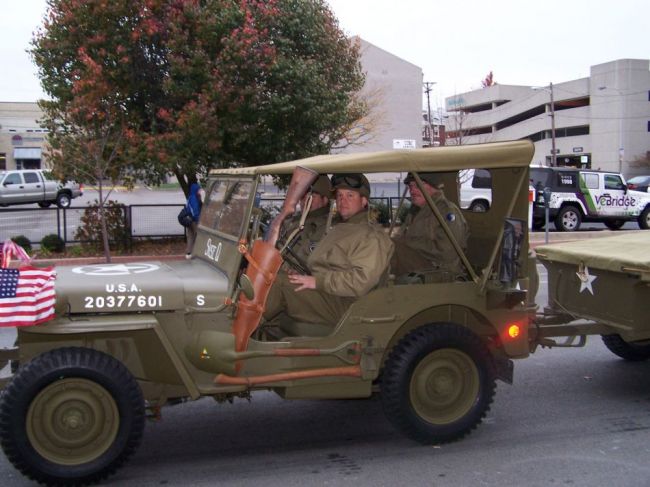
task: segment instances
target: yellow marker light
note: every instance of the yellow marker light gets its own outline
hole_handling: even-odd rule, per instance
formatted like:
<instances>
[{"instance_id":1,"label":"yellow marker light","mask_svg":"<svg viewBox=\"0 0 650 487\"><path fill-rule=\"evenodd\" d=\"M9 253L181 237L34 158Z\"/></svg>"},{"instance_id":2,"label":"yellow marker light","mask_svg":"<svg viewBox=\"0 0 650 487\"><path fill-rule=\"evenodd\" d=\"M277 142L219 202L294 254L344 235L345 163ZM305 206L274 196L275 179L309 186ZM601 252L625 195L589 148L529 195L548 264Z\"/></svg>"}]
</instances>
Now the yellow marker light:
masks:
<instances>
[{"instance_id":1,"label":"yellow marker light","mask_svg":"<svg viewBox=\"0 0 650 487\"><path fill-rule=\"evenodd\" d=\"M517 338L520 334L521 332L520 325L518 324L511 324L508 328L508 336L513 339Z\"/></svg>"}]
</instances>

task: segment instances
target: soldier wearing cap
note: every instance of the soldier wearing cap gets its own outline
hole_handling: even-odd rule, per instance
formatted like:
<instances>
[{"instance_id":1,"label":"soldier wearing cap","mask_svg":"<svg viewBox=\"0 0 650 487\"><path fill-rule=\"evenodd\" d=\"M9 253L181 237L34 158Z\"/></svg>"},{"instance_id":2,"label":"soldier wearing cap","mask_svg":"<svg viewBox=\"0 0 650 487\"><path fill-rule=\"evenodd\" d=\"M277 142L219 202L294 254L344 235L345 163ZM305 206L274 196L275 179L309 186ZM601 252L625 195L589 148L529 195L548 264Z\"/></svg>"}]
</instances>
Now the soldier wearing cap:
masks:
<instances>
[{"instance_id":1,"label":"soldier wearing cap","mask_svg":"<svg viewBox=\"0 0 650 487\"><path fill-rule=\"evenodd\" d=\"M404 183L408 185L412 203L411 210L405 221L401 235L394 240L395 250L391 263L391 272L398 276L413 272L436 270L447 272L452 279L463 276L466 271L457 253L419 188L413 176L409 173ZM459 208L445 198L443 190L444 185L441 175L437 173L419 173L424 189L436 206L461 248L467 248L468 226Z\"/></svg>"},{"instance_id":2,"label":"soldier wearing cap","mask_svg":"<svg viewBox=\"0 0 650 487\"><path fill-rule=\"evenodd\" d=\"M303 229L296 235L289 246L290 252L289 259L295 259L300 266L305 265L309 257L318 243L328 231L329 224L330 200L332 193L332 189L329 178L325 175L320 175L312 185L311 190L312 200L308 215L305 220ZM283 230L284 238L289 238L292 233L300 224L301 215L297 215L288 222ZM304 212L309 192L301 199L301 207Z\"/></svg>"},{"instance_id":3,"label":"soldier wearing cap","mask_svg":"<svg viewBox=\"0 0 650 487\"><path fill-rule=\"evenodd\" d=\"M332 185L335 191L338 215L336 223L315 248L307 260L311 275L281 274L271 289L265 316L269 320L283 310L295 321L334 326L353 302L386 281L393 244L387 235L368 221L367 211L370 188L368 180L361 174L344 174L332 176Z\"/></svg>"}]
</instances>

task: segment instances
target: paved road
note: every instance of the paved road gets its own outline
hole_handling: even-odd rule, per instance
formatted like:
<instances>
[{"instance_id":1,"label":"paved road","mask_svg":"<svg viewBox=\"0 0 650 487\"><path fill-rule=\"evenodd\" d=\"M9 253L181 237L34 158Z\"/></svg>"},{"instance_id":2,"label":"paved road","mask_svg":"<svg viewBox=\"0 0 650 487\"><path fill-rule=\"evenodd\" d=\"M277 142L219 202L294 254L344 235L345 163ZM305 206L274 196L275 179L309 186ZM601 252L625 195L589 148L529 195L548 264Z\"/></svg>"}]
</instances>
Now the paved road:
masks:
<instances>
[{"instance_id":1,"label":"paved road","mask_svg":"<svg viewBox=\"0 0 650 487\"><path fill-rule=\"evenodd\" d=\"M208 398L163 409L163 421L147 424L143 445L128 465L104 484L117 486L204 485L240 486L263 485L273 487L334 485L411 486L637 486L650 485L650 362L628 363L612 355L595 336L584 349L539 350L529 358L515 362L515 384L499 384L494 404L484 423L465 440L438 447L424 447L413 443L394 430L383 415L380 400L287 402L271 393L257 393L251 402L236 400L234 404L218 404ZM32 485L20 476L0 453L0 478L4 487ZM11 340L7 331L2 331L0 339ZM541 291L538 302L543 304L547 297ZM542 272L542 290L547 280Z\"/></svg>"}]
</instances>

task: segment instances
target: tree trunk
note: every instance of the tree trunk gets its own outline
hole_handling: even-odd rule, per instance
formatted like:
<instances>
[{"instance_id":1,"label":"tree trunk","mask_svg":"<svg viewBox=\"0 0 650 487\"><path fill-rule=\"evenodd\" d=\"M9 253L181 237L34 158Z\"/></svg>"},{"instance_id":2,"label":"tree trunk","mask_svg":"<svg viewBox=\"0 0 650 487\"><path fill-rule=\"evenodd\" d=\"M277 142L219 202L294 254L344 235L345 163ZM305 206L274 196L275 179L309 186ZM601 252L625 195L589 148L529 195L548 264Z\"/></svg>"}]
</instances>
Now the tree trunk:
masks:
<instances>
[{"instance_id":1,"label":"tree trunk","mask_svg":"<svg viewBox=\"0 0 650 487\"><path fill-rule=\"evenodd\" d=\"M102 240L104 252L104 256L107 263L111 263L111 258L107 226L106 222L104 208L105 210L103 194L103 189L102 180L98 178L99 186L99 217L101 229Z\"/></svg>"}]
</instances>

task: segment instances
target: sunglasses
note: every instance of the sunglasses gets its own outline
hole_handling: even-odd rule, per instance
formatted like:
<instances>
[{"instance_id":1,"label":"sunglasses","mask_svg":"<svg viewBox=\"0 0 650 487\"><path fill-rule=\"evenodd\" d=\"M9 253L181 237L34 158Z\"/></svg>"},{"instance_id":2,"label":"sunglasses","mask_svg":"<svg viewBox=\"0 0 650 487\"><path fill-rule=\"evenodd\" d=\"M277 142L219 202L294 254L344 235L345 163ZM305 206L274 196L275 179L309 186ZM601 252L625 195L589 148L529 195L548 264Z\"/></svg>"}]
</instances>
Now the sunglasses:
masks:
<instances>
[{"instance_id":1,"label":"sunglasses","mask_svg":"<svg viewBox=\"0 0 650 487\"><path fill-rule=\"evenodd\" d=\"M332 186L335 187L344 184L351 188L357 189L362 187L364 183L362 176L358 175L350 174L336 174L332 176Z\"/></svg>"}]
</instances>

